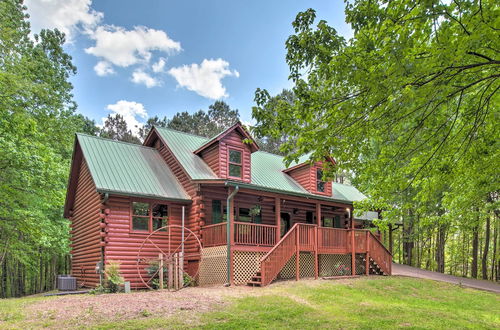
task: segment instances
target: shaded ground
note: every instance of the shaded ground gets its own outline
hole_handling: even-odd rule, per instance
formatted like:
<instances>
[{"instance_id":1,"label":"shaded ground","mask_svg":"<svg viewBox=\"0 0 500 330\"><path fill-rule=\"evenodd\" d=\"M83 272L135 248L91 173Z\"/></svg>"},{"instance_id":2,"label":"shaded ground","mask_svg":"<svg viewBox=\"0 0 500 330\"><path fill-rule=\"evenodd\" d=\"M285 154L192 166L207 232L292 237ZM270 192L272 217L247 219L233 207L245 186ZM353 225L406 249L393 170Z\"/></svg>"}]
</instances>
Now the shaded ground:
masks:
<instances>
[{"instance_id":1,"label":"shaded ground","mask_svg":"<svg viewBox=\"0 0 500 330\"><path fill-rule=\"evenodd\" d=\"M200 329L273 329L291 328L302 329L333 328L349 329L353 328L382 329L405 328L500 328L500 295L461 287L447 283L397 276L389 277L373 276L338 280L308 280L279 282L264 288L252 288L244 286L232 287L188 288L178 292L156 291L113 294L48 297L34 297L0 300L0 329L52 328L135 329L195 328Z\"/></svg>"},{"instance_id":2,"label":"shaded ground","mask_svg":"<svg viewBox=\"0 0 500 330\"><path fill-rule=\"evenodd\" d=\"M393 263L392 268L392 275L406 276L411 277L417 278L428 279L456 284L462 286L498 293L500 293L500 285L490 281L458 277L437 272L429 271L405 265Z\"/></svg>"}]
</instances>

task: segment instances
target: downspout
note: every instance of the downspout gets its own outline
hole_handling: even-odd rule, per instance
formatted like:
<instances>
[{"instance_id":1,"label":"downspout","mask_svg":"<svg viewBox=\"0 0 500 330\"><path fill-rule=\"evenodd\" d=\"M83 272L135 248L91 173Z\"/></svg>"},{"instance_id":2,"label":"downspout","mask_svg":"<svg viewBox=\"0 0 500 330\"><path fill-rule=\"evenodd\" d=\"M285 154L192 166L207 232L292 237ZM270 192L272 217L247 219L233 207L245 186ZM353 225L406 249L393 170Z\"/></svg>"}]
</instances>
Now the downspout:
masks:
<instances>
[{"instance_id":1,"label":"downspout","mask_svg":"<svg viewBox=\"0 0 500 330\"><path fill-rule=\"evenodd\" d=\"M233 212L232 208L230 209L231 202L234 197L238 192L239 190L239 186L235 184L235 188L228 197L226 206L227 212L227 220L226 224L227 238L226 236L227 244L227 282L226 286L230 286L231 282L231 277L230 279L231 271L231 218L233 214ZM226 183L226 187L228 185L227 181Z\"/></svg>"}]
</instances>

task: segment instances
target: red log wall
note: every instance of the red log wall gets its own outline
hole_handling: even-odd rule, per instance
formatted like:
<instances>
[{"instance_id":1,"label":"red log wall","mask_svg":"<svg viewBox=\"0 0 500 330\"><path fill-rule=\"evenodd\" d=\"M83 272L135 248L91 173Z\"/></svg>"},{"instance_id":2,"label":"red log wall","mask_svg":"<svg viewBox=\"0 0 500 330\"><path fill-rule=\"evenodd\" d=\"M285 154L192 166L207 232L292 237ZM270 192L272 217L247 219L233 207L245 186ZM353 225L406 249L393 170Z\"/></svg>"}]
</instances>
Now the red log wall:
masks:
<instances>
[{"instance_id":1,"label":"red log wall","mask_svg":"<svg viewBox=\"0 0 500 330\"><path fill-rule=\"evenodd\" d=\"M247 183L251 183L251 152L250 147L241 141L245 138L236 131L232 131L219 142L219 164L220 172L219 176L224 179L228 177L228 147L234 147L237 149L242 151L242 181Z\"/></svg>"},{"instance_id":2,"label":"red log wall","mask_svg":"<svg viewBox=\"0 0 500 330\"><path fill-rule=\"evenodd\" d=\"M80 164L78 180L76 189L75 200L70 216L71 226L71 243L72 267L71 272L77 279L78 285L88 287L96 287L99 283L99 276L95 270L96 265L101 259L101 251L102 239L104 235L101 231L101 201L100 196L97 192L86 163L83 159Z\"/></svg>"}]
</instances>

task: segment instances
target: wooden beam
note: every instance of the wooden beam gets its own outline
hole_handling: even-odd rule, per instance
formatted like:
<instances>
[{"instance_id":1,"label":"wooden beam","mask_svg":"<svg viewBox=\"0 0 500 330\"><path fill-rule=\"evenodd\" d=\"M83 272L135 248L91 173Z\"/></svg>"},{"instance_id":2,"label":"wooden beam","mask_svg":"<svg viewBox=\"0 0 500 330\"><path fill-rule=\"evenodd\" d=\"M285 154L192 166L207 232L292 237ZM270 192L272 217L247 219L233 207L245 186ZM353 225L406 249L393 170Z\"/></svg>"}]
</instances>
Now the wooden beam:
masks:
<instances>
[{"instance_id":1,"label":"wooden beam","mask_svg":"<svg viewBox=\"0 0 500 330\"><path fill-rule=\"evenodd\" d=\"M296 281L299 281L300 277L300 250L299 231L299 226L297 226L295 230L296 231L295 235L296 239L296 277Z\"/></svg>"},{"instance_id":2,"label":"wooden beam","mask_svg":"<svg viewBox=\"0 0 500 330\"><path fill-rule=\"evenodd\" d=\"M281 237L281 200L279 197L275 197L275 222L277 227L276 228L276 244L280 241Z\"/></svg>"},{"instance_id":3,"label":"wooden beam","mask_svg":"<svg viewBox=\"0 0 500 330\"><path fill-rule=\"evenodd\" d=\"M369 244L370 236L370 232L368 231L366 231L366 254L365 267L366 275L369 275L369 260L370 256L369 249L370 245Z\"/></svg>"},{"instance_id":4,"label":"wooden beam","mask_svg":"<svg viewBox=\"0 0 500 330\"><path fill-rule=\"evenodd\" d=\"M353 217L352 210L353 209L349 208L349 213L351 225L351 271L353 276L356 275L355 262L355 236L354 221Z\"/></svg>"},{"instance_id":5,"label":"wooden beam","mask_svg":"<svg viewBox=\"0 0 500 330\"><path fill-rule=\"evenodd\" d=\"M229 203L231 205L227 205L227 215L229 223L229 228L230 246L231 244L230 255L228 256L230 259L230 267L229 282L232 287L234 284L234 252L233 254L235 244L234 239L235 236L234 231L234 198L232 198ZM228 189L228 194L231 194L232 190L233 189Z\"/></svg>"}]
</instances>

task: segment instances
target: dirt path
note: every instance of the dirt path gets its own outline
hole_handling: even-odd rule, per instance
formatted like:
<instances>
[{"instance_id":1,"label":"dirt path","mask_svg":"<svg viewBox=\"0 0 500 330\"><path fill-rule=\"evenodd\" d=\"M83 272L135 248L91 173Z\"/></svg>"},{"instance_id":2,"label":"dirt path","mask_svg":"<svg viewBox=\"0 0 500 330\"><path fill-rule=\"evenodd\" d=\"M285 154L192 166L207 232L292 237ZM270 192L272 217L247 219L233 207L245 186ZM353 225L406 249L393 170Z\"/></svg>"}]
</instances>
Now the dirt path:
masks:
<instances>
[{"instance_id":1,"label":"dirt path","mask_svg":"<svg viewBox=\"0 0 500 330\"><path fill-rule=\"evenodd\" d=\"M392 268L392 275L406 276L410 277L428 279L445 282L451 283L467 287L498 293L500 293L500 285L490 281L458 277L437 272L429 271L405 265L402 265L393 263Z\"/></svg>"}]
</instances>

